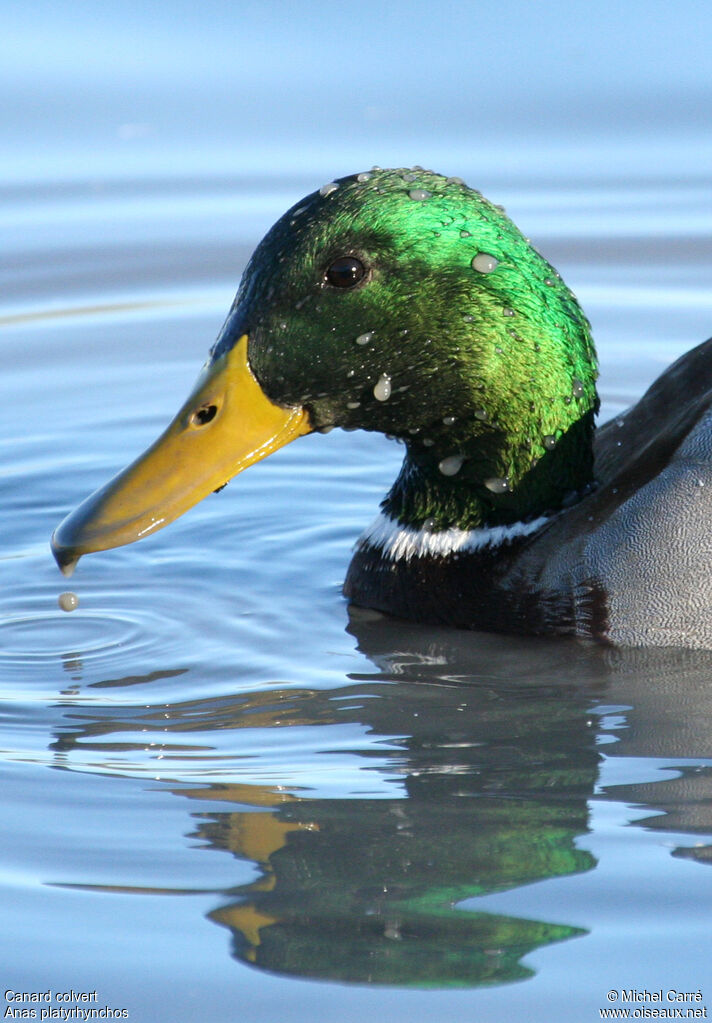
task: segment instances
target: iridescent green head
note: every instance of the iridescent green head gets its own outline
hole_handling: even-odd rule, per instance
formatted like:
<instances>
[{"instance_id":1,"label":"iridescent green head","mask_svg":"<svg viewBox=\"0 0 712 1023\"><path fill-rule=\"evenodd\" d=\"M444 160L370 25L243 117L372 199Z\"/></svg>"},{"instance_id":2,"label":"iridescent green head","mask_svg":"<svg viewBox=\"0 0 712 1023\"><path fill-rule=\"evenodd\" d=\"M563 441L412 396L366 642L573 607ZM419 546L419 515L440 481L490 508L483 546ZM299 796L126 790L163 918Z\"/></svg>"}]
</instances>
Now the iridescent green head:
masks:
<instances>
[{"instance_id":1,"label":"iridescent green head","mask_svg":"<svg viewBox=\"0 0 712 1023\"><path fill-rule=\"evenodd\" d=\"M146 453L71 513L54 533L53 548L59 564L68 573L83 554L128 543L163 527L235 474L302 434L335 426L381 431L402 440L407 447L402 469L383 506L387 514L404 525L432 530L501 525L534 518L559 507L591 480L596 367L589 326L571 292L499 209L459 180L417 170L378 170L331 182L293 207L267 234L248 265L232 309L195 388L164 433Z\"/></svg>"},{"instance_id":2,"label":"iridescent green head","mask_svg":"<svg viewBox=\"0 0 712 1023\"><path fill-rule=\"evenodd\" d=\"M247 268L232 311L214 351L218 356L243 333L249 334L248 361L267 397L280 404L305 406L316 429L334 426L381 431L404 441L408 448L403 470L384 507L404 524L470 527L511 522L555 507L591 480L593 415L597 408L595 355L588 323L570 290L499 208L457 179L418 170L374 170L329 183L287 211L261 242Z\"/></svg>"}]
</instances>

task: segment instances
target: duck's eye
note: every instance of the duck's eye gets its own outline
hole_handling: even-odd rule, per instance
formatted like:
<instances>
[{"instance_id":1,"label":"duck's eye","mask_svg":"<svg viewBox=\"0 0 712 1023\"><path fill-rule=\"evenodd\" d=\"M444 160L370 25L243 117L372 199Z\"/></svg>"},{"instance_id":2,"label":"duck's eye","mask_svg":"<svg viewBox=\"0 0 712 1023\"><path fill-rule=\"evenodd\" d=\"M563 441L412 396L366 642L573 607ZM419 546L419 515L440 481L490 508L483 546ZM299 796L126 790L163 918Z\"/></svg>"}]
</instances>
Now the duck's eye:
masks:
<instances>
[{"instance_id":1,"label":"duck's eye","mask_svg":"<svg viewBox=\"0 0 712 1023\"><path fill-rule=\"evenodd\" d=\"M331 285L338 288L352 288L364 278L366 271L364 264L357 258L352 256L343 256L333 261L326 271L325 276L326 281Z\"/></svg>"}]
</instances>

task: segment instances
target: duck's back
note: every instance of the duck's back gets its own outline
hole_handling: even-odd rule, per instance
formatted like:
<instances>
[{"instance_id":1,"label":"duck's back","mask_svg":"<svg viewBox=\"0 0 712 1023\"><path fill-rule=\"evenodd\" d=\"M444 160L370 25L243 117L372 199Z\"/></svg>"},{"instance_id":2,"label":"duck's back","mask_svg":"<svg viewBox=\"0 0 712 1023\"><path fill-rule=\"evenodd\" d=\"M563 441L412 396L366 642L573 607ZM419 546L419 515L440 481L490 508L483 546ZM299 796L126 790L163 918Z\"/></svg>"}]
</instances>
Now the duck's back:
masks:
<instances>
[{"instance_id":1,"label":"duck's back","mask_svg":"<svg viewBox=\"0 0 712 1023\"><path fill-rule=\"evenodd\" d=\"M523 554L517 570L534 573L542 590L569 588L578 609L576 633L604 638L621 645L667 645L712 648L712 341L707 341L682 357L658 379L635 407L600 430L596 442L597 491L553 523ZM596 594L596 621L591 620L591 592Z\"/></svg>"}]
</instances>

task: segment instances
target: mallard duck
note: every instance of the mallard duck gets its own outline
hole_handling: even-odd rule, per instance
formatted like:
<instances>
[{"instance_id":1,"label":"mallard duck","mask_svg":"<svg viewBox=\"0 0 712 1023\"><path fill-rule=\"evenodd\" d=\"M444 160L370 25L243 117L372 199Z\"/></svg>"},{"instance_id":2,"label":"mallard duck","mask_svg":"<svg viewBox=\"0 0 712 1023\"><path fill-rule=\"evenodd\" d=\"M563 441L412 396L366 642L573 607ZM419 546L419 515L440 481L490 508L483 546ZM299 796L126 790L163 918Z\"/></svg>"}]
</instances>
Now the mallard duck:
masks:
<instances>
[{"instance_id":1,"label":"mallard duck","mask_svg":"<svg viewBox=\"0 0 712 1023\"><path fill-rule=\"evenodd\" d=\"M421 622L512 633L575 635L622 645L712 646L711 529L710 343L700 346L668 369L631 411L595 432L597 363L589 324L569 288L499 208L460 180L421 170L377 170L331 181L292 207L269 231L250 260L229 313L193 391L166 431L147 452L69 515L51 538L56 560L67 575L82 554L122 545L157 531L241 471L299 436L337 427L381 431L405 443L404 463L375 520L358 542L343 590L352 603Z\"/></svg>"}]
</instances>

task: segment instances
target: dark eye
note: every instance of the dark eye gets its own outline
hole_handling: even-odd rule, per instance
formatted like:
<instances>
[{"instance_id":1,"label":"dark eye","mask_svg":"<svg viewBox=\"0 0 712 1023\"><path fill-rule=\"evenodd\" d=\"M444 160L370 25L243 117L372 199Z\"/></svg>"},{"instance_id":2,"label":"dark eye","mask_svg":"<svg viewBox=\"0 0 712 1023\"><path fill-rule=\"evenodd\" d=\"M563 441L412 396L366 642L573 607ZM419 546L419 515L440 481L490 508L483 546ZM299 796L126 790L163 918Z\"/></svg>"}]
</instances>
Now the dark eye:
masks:
<instances>
[{"instance_id":1,"label":"dark eye","mask_svg":"<svg viewBox=\"0 0 712 1023\"><path fill-rule=\"evenodd\" d=\"M341 288L352 288L363 279L366 273L365 265L357 258L352 256L342 256L333 261L326 271L325 278L328 283L334 287Z\"/></svg>"}]
</instances>

